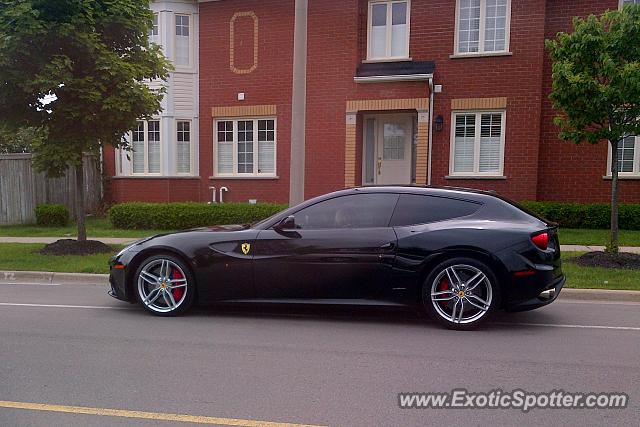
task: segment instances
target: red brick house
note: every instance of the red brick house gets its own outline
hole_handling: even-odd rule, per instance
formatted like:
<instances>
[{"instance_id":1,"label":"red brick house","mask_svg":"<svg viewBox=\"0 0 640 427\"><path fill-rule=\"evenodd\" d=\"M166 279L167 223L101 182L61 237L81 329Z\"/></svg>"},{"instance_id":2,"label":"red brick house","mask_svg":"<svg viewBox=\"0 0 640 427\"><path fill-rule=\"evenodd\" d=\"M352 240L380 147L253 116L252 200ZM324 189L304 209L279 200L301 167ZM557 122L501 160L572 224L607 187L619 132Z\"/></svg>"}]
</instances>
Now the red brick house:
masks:
<instances>
[{"instance_id":1,"label":"red brick house","mask_svg":"<svg viewBox=\"0 0 640 427\"><path fill-rule=\"evenodd\" d=\"M548 95L551 87L550 64L543 42L560 31L570 31L572 16L601 13L622 6L620 0L223 0L211 1L152 2L167 28L157 28L169 56L185 63L185 51L191 52L189 75L198 75L192 96L181 89L170 90L160 133L153 134L156 124L143 123L132 135L141 151L135 161L108 150L105 156L113 201L211 201L213 188L225 187L224 200L295 202L340 188L376 184L428 184L492 189L517 200L607 201L611 190L607 172L611 154L606 142L595 146L578 146L558 140ZM640 202L640 138L628 137L619 153L622 163L620 199L627 202ZM190 95L197 111L192 115L171 106L185 105ZM183 75L170 81L170 89L186 80Z\"/></svg>"}]
</instances>

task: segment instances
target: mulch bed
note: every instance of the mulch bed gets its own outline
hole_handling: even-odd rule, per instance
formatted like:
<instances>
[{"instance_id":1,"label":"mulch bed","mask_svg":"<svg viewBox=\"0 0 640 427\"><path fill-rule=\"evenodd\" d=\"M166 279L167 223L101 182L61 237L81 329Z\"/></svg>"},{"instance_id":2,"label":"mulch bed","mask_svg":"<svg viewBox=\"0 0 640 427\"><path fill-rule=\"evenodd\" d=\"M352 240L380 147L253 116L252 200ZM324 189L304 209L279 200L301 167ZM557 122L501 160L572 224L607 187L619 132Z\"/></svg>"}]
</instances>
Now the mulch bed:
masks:
<instances>
[{"instance_id":1,"label":"mulch bed","mask_svg":"<svg viewBox=\"0 0 640 427\"><path fill-rule=\"evenodd\" d=\"M99 241L95 241L89 240L80 242L72 239L62 239L47 245L42 249L38 251L40 254L47 255L55 255L59 256L66 255L84 255L104 253L114 252L114 248Z\"/></svg>"},{"instance_id":2,"label":"mulch bed","mask_svg":"<svg viewBox=\"0 0 640 427\"><path fill-rule=\"evenodd\" d=\"M613 254L602 252L590 252L579 256L568 259L568 262L587 267L602 267L607 268L640 270L640 254L625 253Z\"/></svg>"}]
</instances>

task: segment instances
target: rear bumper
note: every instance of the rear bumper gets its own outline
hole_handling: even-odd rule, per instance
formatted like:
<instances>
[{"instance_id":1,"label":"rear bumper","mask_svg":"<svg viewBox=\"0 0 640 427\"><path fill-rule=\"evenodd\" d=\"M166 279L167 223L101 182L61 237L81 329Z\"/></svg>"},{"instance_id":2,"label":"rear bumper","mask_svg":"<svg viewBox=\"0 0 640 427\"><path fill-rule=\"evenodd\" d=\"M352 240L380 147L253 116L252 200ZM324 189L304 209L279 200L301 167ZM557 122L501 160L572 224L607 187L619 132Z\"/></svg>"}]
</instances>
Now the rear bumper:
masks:
<instances>
[{"instance_id":1,"label":"rear bumper","mask_svg":"<svg viewBox=\"0 0 640 427\"><path fill-rule=\"evenodd\" d=\"M509 304L506 305L505 309L510 312L528 311L542 307L551 303L556 300L562 289L566 281L566 277L562 275L549 285L543 288L541 292L534 297L527 300Z\"/></svg>"}]
</instances>

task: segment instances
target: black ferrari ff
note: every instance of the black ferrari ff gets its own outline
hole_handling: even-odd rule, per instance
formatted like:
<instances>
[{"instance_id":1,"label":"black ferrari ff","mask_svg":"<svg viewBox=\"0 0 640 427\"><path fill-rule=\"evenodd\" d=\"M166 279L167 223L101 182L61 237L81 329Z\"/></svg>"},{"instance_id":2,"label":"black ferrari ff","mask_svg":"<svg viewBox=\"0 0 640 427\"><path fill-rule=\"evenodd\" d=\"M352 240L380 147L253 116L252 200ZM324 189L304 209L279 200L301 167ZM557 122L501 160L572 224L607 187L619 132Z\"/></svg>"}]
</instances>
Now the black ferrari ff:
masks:
<instances>
[{"instance_id":1,"label":"black ferrari ff","mask_svg":"<svg viewBox=\"0 0 640 427\"><path fill-rule=\"evenodd\" d=\"M438 322L453 329L470 329L485 321L496 310L520 311L538 308L554 301L564 284L556 225L548 222L510 201L489 192L464 189L413 187L368 187L343 190L314 198L255 224L214 226L155 236L136 242L121 251L110 260L110 295L121 300L140 303L148 311L161 317L182 314L197 301L204 304L218 302L232 303L253 302L404 305L417 305Z\"/></svg>"}]
</instances>

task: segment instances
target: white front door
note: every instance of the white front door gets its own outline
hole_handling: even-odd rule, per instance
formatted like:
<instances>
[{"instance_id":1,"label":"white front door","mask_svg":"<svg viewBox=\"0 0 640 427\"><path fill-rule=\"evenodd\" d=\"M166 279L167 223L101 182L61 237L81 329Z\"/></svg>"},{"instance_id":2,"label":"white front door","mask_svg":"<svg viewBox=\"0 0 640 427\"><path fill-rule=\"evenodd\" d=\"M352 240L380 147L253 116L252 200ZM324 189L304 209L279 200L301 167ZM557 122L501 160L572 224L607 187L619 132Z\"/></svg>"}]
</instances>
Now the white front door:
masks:
<instances>
[{"instance_id":1,"label":"white front door","mask_svg":"<svg viewBox=\"0 0 640 427\"><path fill-rule=\"evenodd\" d=\"M375 183L379 185L406 185L411 184L412 151L413 131L413 117L410 115L380 115L376 117L376 158Z\"/></svg>"}]
</instances>

